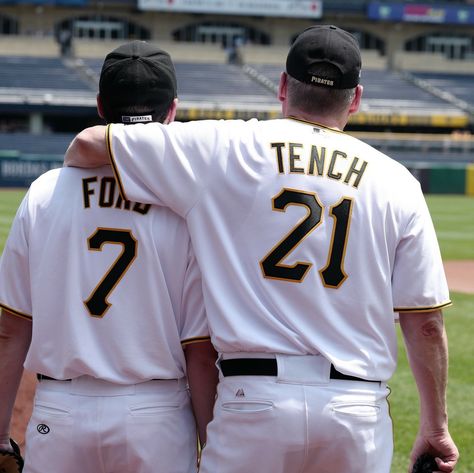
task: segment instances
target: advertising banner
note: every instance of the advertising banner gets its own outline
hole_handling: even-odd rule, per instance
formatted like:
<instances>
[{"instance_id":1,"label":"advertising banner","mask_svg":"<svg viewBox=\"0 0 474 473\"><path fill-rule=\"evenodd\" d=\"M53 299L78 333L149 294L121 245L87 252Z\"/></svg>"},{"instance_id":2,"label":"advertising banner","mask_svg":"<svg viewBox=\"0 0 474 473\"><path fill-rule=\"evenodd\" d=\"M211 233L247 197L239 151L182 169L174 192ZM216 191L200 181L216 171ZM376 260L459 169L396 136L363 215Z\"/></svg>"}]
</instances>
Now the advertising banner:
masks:
<instances>
[{"instance_id":1,"label":"advertising banner","mask_svg":"<svg viewBox=\"0 0 474 473\"><path fill-rule=\"evenodd\" d=\"M441 6L429 4L411 4L371 2L368 7L368 18L374 20L381 20L407 22L445 24L474 24L474 7L470 6Z\"/></svg>"},{"instance_id":2,"label":"advertising banner","mask_svg":"<svg viewBox=\"0 0 474 473\"><path fill-rule=\"evenodd\" d=\"M193 13L205 13L237 15L294 17L318 19L322 17L322 0L211 0L138 0L138 8L142 10Z\"/></svg>"},{"instance_id":3,"label":"advertising banner","mask_svg":"<svg viewBox=\"0 0 474 473\"><path fill-rule=\"evenodd\" d=\"M51 169L62 167L63 163L63 156L51 157L53 156L36 157L32 158L22 156L16 152L12 152L10 157L8 152L0 152L0 187L27 187L38 177L45 172Z\"/></svg>"}]
</instances>

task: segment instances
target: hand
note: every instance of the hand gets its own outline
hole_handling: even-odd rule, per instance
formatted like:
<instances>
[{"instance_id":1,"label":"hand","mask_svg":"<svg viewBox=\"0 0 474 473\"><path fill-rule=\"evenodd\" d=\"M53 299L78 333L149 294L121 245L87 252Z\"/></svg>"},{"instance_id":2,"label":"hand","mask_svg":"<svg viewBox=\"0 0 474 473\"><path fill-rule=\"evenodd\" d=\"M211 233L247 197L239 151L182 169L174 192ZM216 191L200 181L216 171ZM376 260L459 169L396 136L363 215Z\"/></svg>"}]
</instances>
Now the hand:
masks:
<instances>
[{"instance_id":1,"label":"hand","mask_svg":"<svg viewBox=\"0 0 474 473\"><path fill-rule=\"evenodd\" d=\"M11 438L8 444L2 441L0 444L4 449L0 451L0 471L6 473L20 473L23 471L24 461L19 446Z\"/></svg>"},{"instance_id":2,"label":"hand","mask_svg":"<svg viewBox=\"0 0 474 473\"><path fill-rule=\"evenodd\" d=\"M436 432L419 432L410 456L410 465L408 471L410 473L417 458L424 453L430 453L435 456L435 460L439 469L434 473L450 473L454 471L459 457L459 452L447 429Z\"/></svg>"}]
</instances>

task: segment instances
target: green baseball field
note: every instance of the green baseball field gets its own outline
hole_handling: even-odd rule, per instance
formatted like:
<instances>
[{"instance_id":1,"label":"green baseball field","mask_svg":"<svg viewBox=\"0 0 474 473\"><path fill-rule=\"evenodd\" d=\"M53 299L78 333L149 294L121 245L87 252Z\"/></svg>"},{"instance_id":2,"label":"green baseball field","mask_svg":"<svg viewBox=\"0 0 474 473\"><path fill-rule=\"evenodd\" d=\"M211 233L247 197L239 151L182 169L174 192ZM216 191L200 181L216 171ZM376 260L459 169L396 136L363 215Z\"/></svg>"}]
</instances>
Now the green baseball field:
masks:
<instances>
[{"instance_id":1,"label":"green baseball field","mask_svg":"<svg viewBox=\"0 0 474 473\"><path fill-rule=\"evenodd\" d=\"M460 196L432 195L427 198L437 232L444 261L450 269L447 273L450 284L453 307L445 310L447 329L450 347L450 371L448 395L450 431L458 446L461 456L456 472L461 473L474 473L474 412L472 405L474 398L474 272L474 197ZM390 383L392 393L389 398L394 426L395 452L392 473L407 473L409 451L417 431L418 408L416 388L408 367L403 345L400 337L400 352L398 369ZM0 251L2 250L16 209L25 191L21 190L0 190ZM22 423L29 407L17 402L15 413L20 418L23 413ZM28 395L23 398L28 403ZM16 429L21 429L23 425L18 425Z\"/></svg>"}]
</instances>

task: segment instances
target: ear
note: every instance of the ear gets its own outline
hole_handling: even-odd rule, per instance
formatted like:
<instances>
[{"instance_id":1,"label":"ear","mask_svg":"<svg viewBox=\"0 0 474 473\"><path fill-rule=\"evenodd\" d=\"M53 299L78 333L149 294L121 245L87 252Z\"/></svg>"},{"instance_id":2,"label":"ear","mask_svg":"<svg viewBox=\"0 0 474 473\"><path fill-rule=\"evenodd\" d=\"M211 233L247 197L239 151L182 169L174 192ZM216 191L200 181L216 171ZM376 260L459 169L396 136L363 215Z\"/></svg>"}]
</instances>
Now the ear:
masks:
<instances>
[{"instance_id":1,"label":"ear","mask_svg":"<svg viewBox=\"0 0 474 473\"><path fill-rule=\"evenodd\" d=\"M166 124L173 122L176 116L178 102L178 98L175 98L171 104L166 117L163 123Z\"/></svg>"},{"instance_id":2,"label":"ear","mask_svg":"<svg viewBox=\"0 0 474 473\"><path fill-rule=\"evenodd\" d=\"M97 106L97 111L100 118L105 119L104 116L102 100L101 99L100 94L97 94L96 98Z\"/></svg>"},{"instance_id":3,"label":"ear","mask_svg":"<svg viewBox=\"0 0 474 473\"><path fill-rule=\"evenodd\" d=\"M279 101L283 103L286 101L287 93L287 74L286 72L282 72L280 76L280 79L278 91L278 97Z\"/></svg>"},{"instance_id":4,"label":"ear","mask_svg":"<svg viewBox=\"0 0 474 473\"><path fill-rule=\"evenodd\" d=\"M356 88L354 97L350 106L349 111L348 110L349 115L356 113L359 109L361 101L361 99L363 91L363 86L359 84Z\"/></svg>"}]
</instances>

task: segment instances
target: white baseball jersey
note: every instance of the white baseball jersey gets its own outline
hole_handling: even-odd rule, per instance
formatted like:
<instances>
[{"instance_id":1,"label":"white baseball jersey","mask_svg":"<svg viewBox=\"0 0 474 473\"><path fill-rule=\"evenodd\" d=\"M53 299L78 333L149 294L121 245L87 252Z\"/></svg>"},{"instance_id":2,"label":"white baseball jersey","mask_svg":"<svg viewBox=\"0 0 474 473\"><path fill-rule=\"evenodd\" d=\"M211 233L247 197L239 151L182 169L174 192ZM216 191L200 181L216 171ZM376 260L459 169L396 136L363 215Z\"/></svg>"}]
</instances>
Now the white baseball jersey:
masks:
<instances>
[{"instance_id":1,"label":"white baseball jersey","mask_svg":"<svg viewBox=\"0 0 474 473\"><path fill-rule=\"evenodd\" d=\"M202 300L201 281L184 221L168 209L121 199L110 165L90 171L68 168L53 170L43 175L32 184L16 215L2 257L0 269L0 305L13 313L33 320L33 335L25 366L29 370L59 379L67 379L85 375L120 384L133 384L152 379L175 379L185 376L185 363L182 344L209 336Z\"/></svg>"},{"instance_id":2,"label":"white baseball jersey","mask_svg":"<svg viewBox=\"0 0 474 473\"><path fill-rule=\"evenodd\" d=\"M267 121L207 121L171 124L165 127L158 124L130 126L112 125L108 128L107 142L115 172L122 190L129 199L168 206L186 219L193 244L203 275L204 298L214 345L222 353L243 352L278 353L300 355L321 353L343 373L371 380L388 380L396 367L396 334L393 312L434 310L451 304L435 231L419 184L406 168L368 145L342 132L294 119L279 119ZM137 153L144 157L141 161L130 159Z\"/></svg>"}]
</instances>

